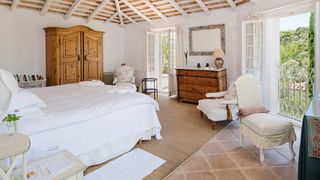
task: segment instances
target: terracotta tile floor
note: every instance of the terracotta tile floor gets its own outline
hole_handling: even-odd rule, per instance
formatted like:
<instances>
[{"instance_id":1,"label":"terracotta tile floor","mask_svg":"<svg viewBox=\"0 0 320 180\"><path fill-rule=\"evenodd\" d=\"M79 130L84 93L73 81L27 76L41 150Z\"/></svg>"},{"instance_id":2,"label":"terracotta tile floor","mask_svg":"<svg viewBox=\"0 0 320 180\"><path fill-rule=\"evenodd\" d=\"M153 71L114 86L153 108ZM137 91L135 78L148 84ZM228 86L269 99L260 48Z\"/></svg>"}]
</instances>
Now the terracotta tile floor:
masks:
<instances>
[{"instance_id":1,"label":"terracotta tile floor","mask_svg":"<svg viewBox=\"0 0 320 180\"><path fill-rule=\"evenodd\" d=\"M198 151L182 164L166 178L169 180L244 180L248 179L257 180L281 180L279 179L288 180L293 180L297 179L297 167L301 128L295 128L297 139L294 145L294 148L297 155L295 160L291 160L291 156L289 151L288 144L272 149L264 150L265 160L263 164L260 163L259 156L259 150L246 137L243 148L240 146L239 135L239 125L237 121L234 121L220 132Z\"/></svg>"}]
</instances>

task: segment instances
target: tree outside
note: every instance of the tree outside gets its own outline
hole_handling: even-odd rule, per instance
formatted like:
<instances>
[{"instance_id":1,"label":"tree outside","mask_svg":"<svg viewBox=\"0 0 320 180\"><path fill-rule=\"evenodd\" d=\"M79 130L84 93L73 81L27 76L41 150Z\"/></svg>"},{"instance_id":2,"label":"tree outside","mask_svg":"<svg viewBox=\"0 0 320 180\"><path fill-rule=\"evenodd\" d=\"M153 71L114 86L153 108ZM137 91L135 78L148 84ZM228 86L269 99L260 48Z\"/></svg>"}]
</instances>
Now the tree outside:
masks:
<instances>
[{"instance_id":1,"label":"tree outside","mask_svg":"<svg viewBox=\"0 0 320 180\"><path fill-rule=\"evenodd\" d=\"M280 32L280 83L279 92L280 90L280 113L287 115L300 120L302 119L304 112L308 105L312 96L313 71L314 63L314 45L313 41L314 37L314 16L311 12L310 19L310 23L309 27L300 27L295 30L283 31Z\"/></svg>"}]
</instances>

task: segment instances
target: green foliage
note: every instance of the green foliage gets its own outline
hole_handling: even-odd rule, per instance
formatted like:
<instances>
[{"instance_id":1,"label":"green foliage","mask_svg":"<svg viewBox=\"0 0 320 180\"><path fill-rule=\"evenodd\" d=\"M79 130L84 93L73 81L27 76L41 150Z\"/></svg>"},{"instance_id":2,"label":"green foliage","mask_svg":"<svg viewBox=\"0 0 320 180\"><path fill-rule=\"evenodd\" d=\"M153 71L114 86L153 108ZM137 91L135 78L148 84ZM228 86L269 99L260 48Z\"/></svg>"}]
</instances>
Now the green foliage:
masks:
<instances>
[{"instance_id":1,"label":"green foliage","mask_svg":"<svg viewBox=\"0 0 320 180\"><path fill-rule=\"evenodd\" d=\"M294 117L298 119L302 119L303 114L310 101L312 94L312 84L314 77L310 78L312 74L314 66L314 13L311 13L310 18L310 22L309 27L302 27L292 31L286 31L280 32L280 62L281 66L280 71L280 112L289 116Z\"/></svg>"},{"instance_id":2,"label":"green foliage","mask_svg":"<svg viewBox=\"0 0 320 180\"><path fill-rule=\"evenodd\" d=\"M162 35L161 33L161 43L162 59L162 74L168 74L169 70L169 66L168 62L169 54L168 55L169 51L168 42L168 37L167 33L163 33Z\"/></svg>"},{"instance_id":3,"label":"green foliage","mask_svg":"<svg viewBox=\"0 0 320 180\"><path fill-rule=\"evenodd\" d=\"M20 120L20 118L23 116L18 116L15 114L8 114L3 120L3 122L14 122Z\"/></svg>"},{"instance_id":4,"label":"green foliage","mask_svg":"<svg viewBox=\"0 0 320 180\"><path fill-rule=\"evenodd\" d=\"M311 99L313 88L313 84L315 77L314 78L314 73L312 73L314 70L315 51L315 40L314 42L315 36L315 24L314 26L315 21L314 12L312 12L310 16L309 23L309 39L308 43L309 61L308 69L311 75L311 77L308 82L309 90L309 96Z\"/></svg>"}]
</instances>

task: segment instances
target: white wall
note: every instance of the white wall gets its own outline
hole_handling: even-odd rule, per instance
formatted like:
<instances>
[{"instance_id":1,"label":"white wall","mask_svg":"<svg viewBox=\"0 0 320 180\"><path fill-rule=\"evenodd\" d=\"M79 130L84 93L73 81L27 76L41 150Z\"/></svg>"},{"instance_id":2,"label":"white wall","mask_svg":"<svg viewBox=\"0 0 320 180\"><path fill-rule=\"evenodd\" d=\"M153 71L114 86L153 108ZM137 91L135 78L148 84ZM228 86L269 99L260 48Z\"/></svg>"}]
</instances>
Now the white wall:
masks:
<instances>
[{"instance_id":1,"label":"white wall","mask_svg":"<svg viewBox=\"0 0 320 180\"><path fill-rule=\"evenodd\" d=\"M184 51L189 51L189 44L188 27L216 24L226 24L226 50L225 65L227 68L228 80L235 80L241 73L241 27L241 22L247 19L248 15L252 12L257 11L262 11L278 7L289 3L298 2L298 0L267 0L269 1L260 0L260 4L248 3L239 7L238 7L236 11L229 9L212 10L209 16L202 13L193 14L188 18L180 17L182 16L170 18L168 23L161 20L156 20L153 26L145 22L138 25L129 25L125 30L124 37L125 35L124 53L127 64L132 65L139 73L144 71L145 62L147 58L147 48L146 31L151 28L168 27L178 25L182 26L183 30L184 47ZM203 67L206 63L213 64L213 58L210 56L189 56L188 63L191 66L195 66L199 61Z\"/></svg>"},{"instance_id":2,"label":"white wall","mask_svg":"<svg viewBox=\"0 0 320 180\"><path fill-rule=\"evenodd\" d=\"M45 16L40 16L38 11L18 8L13 12L6 6L0 6L0 67L16 73L37 74L45 74L45 33L43 28L50 26L69 27L75 25L85 25L91 27L92 29L105 32L104 37L104 71L114 71L115 68L119 66L124 59L124 55L123 51L124 47L124 30L117 25L111 24L104 25L102 21L93 21L88 24L86 24L84 19L72 17L66 22L61 14L57 14L49 13Z\"/></svg>"}]
</instances>

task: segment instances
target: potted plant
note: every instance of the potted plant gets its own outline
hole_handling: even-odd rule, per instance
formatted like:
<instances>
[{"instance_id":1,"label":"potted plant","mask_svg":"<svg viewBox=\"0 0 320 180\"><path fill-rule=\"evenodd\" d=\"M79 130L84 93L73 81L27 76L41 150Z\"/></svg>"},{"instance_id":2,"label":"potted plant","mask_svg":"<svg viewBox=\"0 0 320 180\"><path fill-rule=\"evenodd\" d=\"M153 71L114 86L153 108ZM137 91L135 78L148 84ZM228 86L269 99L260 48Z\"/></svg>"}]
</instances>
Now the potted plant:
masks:
<instances>
[{"instance_id":1,"label":"potted plant","mask_svg":"<svg viewBox=\"0 0 320 180\"><path fill-rule=\"evenodd\" d=\"M4 117L3 122L5 122L7 125L8 131L10 136L14 134L16 131L16 121L21 120L19 119L23 116L18 116L15 114L8 114Z\"/></svg>"}]
</instances>

